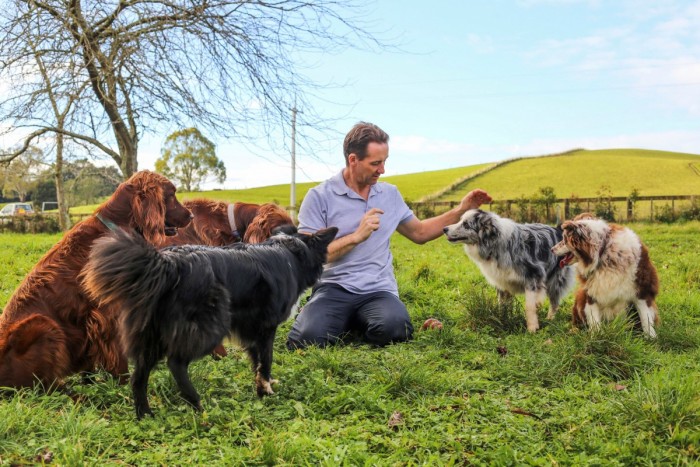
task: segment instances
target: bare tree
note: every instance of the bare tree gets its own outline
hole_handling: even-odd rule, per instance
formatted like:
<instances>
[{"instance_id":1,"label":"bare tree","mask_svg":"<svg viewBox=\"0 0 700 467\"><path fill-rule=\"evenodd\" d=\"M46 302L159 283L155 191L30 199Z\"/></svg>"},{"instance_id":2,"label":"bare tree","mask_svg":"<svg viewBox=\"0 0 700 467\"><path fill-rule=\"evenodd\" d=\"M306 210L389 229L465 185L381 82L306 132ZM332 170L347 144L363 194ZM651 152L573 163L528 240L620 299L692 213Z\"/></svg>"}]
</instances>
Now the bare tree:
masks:
<instances>
[{"instance_id":1,"label":"bare tree","mask_svg":"<svg viewBox=\"0 0 700 467\"><path fill-rule=\"evenodd\" d=\"M302 52L327 53L337 48L383 46L372 33L362 26L362 2L330 0L81 0L8 0L0 15L0 78L21 83L25 91L0 103L0 118L12 122L9 129L27 128L20 150L0 156L0 160L10 160L43 135L53 132L97 147L115 161L126 178L137 170L138 143L144 133L161 131L167 127L201 126L213 134L243 139L260 137L258 127L267 136L289 127L290 110L295 100L303 120L297 121L300 142L305 134L303 129L318 129L323 120L314 109L310 97L321 85L303 75ZM43 88L27 88L27 82L35 83L33 61L36 54L42 55L45 67L57 71L53 78L73 87L77 99L71 120L62 126L37 117L34 112L47 98ZM80 94L79 87L88 81L90 93Z\"/></svg>"}]
</instances>

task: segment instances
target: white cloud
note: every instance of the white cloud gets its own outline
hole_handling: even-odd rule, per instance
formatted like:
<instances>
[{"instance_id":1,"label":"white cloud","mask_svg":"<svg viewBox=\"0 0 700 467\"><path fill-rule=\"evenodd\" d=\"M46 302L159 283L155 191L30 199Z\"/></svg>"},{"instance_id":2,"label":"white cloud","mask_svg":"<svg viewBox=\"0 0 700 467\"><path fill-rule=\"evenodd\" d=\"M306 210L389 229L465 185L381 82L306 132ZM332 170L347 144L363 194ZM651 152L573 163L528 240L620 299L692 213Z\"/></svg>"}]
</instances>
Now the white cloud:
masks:
<instances>
[{"instance_id":1,"label":"white cloud","mask_svg":"<svg viewBox=\"0 0 700 467\"><path fill-rule=\"evenodd\" d=\"M545 68L565 67L572 71L587 71L585 78L602 80L611 87L624 86L630 94L644 99L661 109L679 109L693 115L700 115L700 29L695 26L700 23L700 0L687 5L667 2L655 10L657 16L638 18L635 11L643 6L636 4L627 26L602 30L590 35L562 40L545 40L526 55L527 59Z\"/></svg>"}]
</instances>

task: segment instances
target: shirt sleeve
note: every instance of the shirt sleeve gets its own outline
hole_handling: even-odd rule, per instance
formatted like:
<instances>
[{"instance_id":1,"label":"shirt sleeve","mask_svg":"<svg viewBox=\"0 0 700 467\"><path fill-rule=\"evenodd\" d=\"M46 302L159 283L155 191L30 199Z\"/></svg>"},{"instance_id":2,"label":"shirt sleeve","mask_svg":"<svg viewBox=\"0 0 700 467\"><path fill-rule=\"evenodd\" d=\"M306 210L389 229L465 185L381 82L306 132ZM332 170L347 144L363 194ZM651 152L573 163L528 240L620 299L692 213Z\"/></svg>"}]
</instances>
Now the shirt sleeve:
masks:
<instances>
[{"instance_id":1,"label":"shirt sleeve","mask_svg":"<svg viewBox=\"0 0 700 467\"><path fill-rule=\"evenodd\" d=\"M403 198L401 194L397 189L395 193L396 195L396 199L395 203L397 207L398 212L400 213L399 217L399 225L415 217L414 213L407 204Z\"/></svg>"},{"instance_id":2,"label":"shirt sleeve","mask_svg":"<svg viewBox=\"0 0 700 467\"><path fill-rule=\"evenodd\" d=\"M317 190L312 189L308 191L301 204L298 216L298 231L308 233L313 233L319 230L327 227L327 209L321 195Z\"/></svg>"}]
</instances>

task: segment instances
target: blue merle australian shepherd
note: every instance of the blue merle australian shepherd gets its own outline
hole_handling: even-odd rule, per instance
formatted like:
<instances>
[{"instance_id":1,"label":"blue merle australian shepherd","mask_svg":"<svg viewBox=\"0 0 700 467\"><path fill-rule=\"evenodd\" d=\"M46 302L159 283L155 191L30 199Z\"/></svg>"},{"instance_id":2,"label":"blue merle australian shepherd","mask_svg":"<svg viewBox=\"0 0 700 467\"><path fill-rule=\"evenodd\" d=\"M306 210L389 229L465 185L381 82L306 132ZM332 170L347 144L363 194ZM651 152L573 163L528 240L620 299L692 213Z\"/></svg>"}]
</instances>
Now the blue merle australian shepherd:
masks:
<instances>
[{"instance_id":1,"label":"blue merle australian shepherd","mask_svg":"<svg viewBox=\"0 0 700 467\"><path fill-rule=\"evenodd\" d=\"M327 255L327 248L337 233L337 228L331 227L312 234L276 235L261 244L234 244L228 247L178 246L158 250L138 236L121 231L95 242L83 273L83 284L86 290L97 302L116 305L119 310L120 336L127 354L135 364L131 380L137 418L151 413L146 393L150 372L162 358L167 357L167 364L185 400L197 410L201 410L200 399L188 376L188 365L193 361L207 355L229 334L247 351L252 362L258 396L272 393L271 367L274 339L278 325L288 319L292 307L302 292L316 283L321 275Z\"/></svg>"},{"instance_id":2,"label":"blue merle australian shepherd","mask_svg":"<svg viewBox=\"0 0 700 467\"><path fill-rule=\"evenodd\" d=\"M552 319L556 314L560 301L573 286L575 274L573 269L569 266L560 267L558 258L552 253L551 248L563 238L561 229L542 224L520 224L492 213L478 209L473 209L465 212L458 223L445 227L444 232L451 243L463 243L466 254L475 262L489 283L496 287L498 291L499 301L503 301L515 294L525 294L525 311L528 331L533 332L539 328L537 309L544 300L545 296L549 297L550 308L547 318Z\"/></svg>"}]
</instances>

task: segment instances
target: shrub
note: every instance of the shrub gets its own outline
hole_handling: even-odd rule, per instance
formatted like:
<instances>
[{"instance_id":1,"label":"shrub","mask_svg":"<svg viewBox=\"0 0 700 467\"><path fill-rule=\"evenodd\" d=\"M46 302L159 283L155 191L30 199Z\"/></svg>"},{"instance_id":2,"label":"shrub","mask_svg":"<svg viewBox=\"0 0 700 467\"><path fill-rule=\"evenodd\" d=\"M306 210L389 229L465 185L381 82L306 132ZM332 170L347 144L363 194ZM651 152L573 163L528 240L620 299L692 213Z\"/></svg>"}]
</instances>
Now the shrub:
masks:
<instances>
[{"instance_id":1,"label":"shrub","mask_svg":"<svg viewBox=\"0 0 700 467\"><path fill-rule=\"evenodd\" d=\"M602 185L597 192L597 199L594 208L594 213L596 217L611 222L615 222L615 207L612 201L612 191L610 185Z\"/></svg>"}]
</instances>

